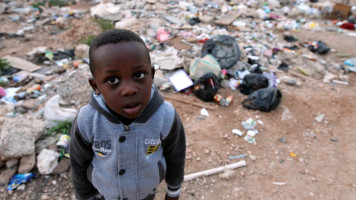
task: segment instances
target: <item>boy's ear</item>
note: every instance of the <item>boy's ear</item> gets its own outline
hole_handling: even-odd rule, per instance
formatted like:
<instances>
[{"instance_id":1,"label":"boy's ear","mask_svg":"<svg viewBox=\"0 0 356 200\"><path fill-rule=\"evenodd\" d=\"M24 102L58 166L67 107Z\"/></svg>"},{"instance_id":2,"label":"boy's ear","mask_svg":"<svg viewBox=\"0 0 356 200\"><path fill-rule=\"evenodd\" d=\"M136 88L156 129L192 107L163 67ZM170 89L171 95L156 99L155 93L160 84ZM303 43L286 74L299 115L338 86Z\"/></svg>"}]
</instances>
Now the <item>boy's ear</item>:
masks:
<instances>
[{"instance_id":1,"label":"boy's ear","mask_svg":"<svg viewBox=\"0 0 356 200\"><path fill-rule=\"evenodd\" d=\"M88 79L89 83L94 91L95 91L95 94L100 95L100 92L95 81L93 77L92 77Z\"/></svg>"}]
</instances>

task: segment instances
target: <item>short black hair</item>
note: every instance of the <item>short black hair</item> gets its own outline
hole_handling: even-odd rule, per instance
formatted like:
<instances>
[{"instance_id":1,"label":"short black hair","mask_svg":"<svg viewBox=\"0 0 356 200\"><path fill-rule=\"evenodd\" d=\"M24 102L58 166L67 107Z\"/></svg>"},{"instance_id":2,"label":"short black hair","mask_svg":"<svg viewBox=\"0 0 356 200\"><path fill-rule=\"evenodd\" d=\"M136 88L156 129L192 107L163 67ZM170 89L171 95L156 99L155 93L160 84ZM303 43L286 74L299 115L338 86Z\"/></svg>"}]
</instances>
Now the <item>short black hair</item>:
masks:
<instances>
[{"instance_id":1,"label":"short black hair","mask_svg":"<svg viewBox=\"0 0 356 200\"><path fill-rule=\"evenodd\" d=\"M97 49L101 46L108 44L113 44L121 42L126 42L135 41L140 43L144 45L147 51L147 55L149 60L149 63L151 63L150 55L145 43L141 38L139 35L132 31L125 29L113 29L115 30L110 30L102 33L96 38L94 40L90 46L89 53L89 64L90 70L93 76L94 76L94 68L95 70L94 62L95 64L94 58L94 54Z\"/></svg>"}]
</instances>

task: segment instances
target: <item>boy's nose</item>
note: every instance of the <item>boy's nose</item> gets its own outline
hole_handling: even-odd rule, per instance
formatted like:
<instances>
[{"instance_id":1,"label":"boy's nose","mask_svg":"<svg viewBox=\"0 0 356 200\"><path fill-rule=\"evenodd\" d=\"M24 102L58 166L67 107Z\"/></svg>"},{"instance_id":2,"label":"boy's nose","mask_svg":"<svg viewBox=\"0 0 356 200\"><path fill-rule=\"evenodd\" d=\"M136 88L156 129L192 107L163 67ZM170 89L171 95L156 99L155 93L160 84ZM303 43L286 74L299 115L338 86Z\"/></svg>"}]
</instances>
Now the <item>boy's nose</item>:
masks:
<instances>
[{"instance_id":1,"label":"boy's nose","mask_svg":"<svg viewBox=\"0 0 356 200\"><path fill-rule=\"evenodd\" d=\"M122 84L122 88L121 93L122 96L132 96L137 94L138 90L134 85L135 84L129 83L125 84Z\"/></svg>"}]
</instances>

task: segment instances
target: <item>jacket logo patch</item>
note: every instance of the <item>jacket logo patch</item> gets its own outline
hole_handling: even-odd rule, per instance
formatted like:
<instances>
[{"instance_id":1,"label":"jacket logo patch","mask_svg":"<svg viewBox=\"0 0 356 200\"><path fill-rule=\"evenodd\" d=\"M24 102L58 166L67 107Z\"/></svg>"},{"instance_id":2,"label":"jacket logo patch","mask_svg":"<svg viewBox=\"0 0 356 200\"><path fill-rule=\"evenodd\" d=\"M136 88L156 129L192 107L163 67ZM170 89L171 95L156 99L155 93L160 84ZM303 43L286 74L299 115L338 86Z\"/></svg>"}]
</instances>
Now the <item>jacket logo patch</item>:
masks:
<instances>
[{"instance_id":1,"label":"jacket logo patch","mask_svg":"<svg viewBox=\"0 0 356 200\"><path fill-rule=\"evenodd\" d=\"M92 148L95 153L96 154L101 157L106 157L112 152L111 147L111 140L106 140L108 141L93 141Z\"/></svg>"},{"instance_id":2,"label":"jacket logo patch","mask_svg":"<svg viewBox=\"0 0 356 200\"><path fill-rule=\"evenodd\" d=\"M158 139L147 139L144 141L146 142L144 143L149 145L146 152L146 155L152 154L158 150L161 144L161 141Z\"/></svg>"},{"instance_id":3,"label":"jacket logo patch","mask_svg":"<svg viewBox=\"0 0 356 200\"><path fill-rule=\"evenodd\" d=\"M151 154L155 152L159 149L160 145L161 144L158 145L154 146L156 145L152 145L148 146L148 148L146 152L146 156L147 155Z\"/></svg>"}]
</instances>

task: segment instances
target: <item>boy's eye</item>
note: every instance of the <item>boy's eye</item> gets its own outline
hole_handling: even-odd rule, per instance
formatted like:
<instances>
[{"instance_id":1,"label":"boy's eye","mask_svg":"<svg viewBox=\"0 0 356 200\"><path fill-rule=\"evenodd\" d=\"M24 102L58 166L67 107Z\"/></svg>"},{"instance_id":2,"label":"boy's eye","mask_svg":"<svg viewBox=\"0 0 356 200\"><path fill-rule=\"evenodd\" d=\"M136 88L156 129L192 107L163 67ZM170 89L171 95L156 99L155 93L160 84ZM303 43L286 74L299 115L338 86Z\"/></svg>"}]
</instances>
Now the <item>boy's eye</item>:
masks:
<instances>
[{"instance_id":1,"label":"boy's eye","mask_svg":"<svg viewBox=\"0 0 356 200\"><path fill-rule=\"evenodd\" d=\"M135 79L141 79L146 75L144 73L140 72L138 74L137 72L134 76Z\"/></svg>"},{"instance_id":2,"label":"boy's eye","mask_svg":"<svg viewBox=\"0 0 356 200\"><path fill-rule=\"evenodd\" d=\"M119 79L115 77L111 77L113 78L109 78L107 81L107 83L112 84L117 84L119 81Z\"/></svg>"}]
</instances>

